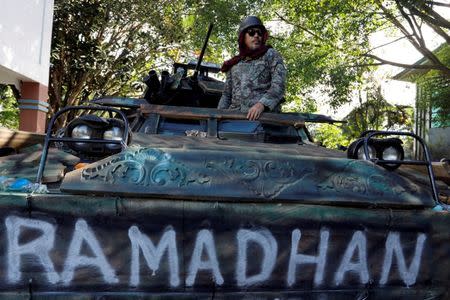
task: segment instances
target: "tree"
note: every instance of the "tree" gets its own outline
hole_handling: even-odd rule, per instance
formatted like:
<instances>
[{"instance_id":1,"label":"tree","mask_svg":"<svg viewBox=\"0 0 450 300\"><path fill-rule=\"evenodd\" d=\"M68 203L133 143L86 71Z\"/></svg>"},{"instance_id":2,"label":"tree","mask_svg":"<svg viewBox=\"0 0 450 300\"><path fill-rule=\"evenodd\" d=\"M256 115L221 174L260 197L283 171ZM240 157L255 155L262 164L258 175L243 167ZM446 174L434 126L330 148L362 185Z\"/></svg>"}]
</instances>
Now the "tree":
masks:
<instances>
[{"instance_id":1,"label":"tree","mask_svg":"<svg viewBox=\"0 0 450 300\"><path fill-rule=\"evenodd\" d=\"M52 45L49 94L50 116L67 105L79 105L82 101L106 95L131 96L139 96L143 93L142 78L151 68L167 67L167 61L194 58L195 50L200 48L209 22L215 22L215 28L206 58L218 62L224 60L218 54L224 47L230 49L235 39L235 31L229 29L232 24L237 27L240 18L256 6L253 1L243 0L238 3L228 0L197 1L189 0L119 0L57 0L55 6ZM58 127L64 126L67 118L61 118Z\"/></svg>"},{"instance_id":2,"label":"tree","mask_svg":"<svg viewBox=\"0 0 450 300\"><path fill-rule=\"evenodd\" d=\"M382 64L404 65L387 61L375 55L374 48L369 41L369 36L376 31L390 29L398 31L429 58L429 63L413 68L428 68L445 75L449 65L437 57L427 48L422 31L423 26L429 26L448 41L448 22L437 13L435 7L446 7L443 3L435 1L403 0L356 0L350 1L328 0L274 0L261 2L246 0L239 1L223 0L196 1L192 0L130 0L57 0L55 4L54 30L52 46L50 86L49 90L51 114L67 105L78 105L82 101L104 95L139 96L142 92L141 78L151 67L158 68L170 61L194 59L201 45L209 22L213 22L215 26L205 60L219 63L235 54L238 24L243 16L251 14L260 15L266 21L275 21L275 28L269 41L284 57L289 71L286 98L292 109L316 111L316 97L326 97L335 108L349 101L353 91L362 88L365 73ZM287 26L288 30L278 30L280 24ZM66 120L62 119L58 125L62 126Z\"/></svg>"},{"instance_id":3,"label":"tree","mask_svg":"<svg viewBox=\"0 0 450 300\"><path fill-rule=\"evenodd\" d=\"M13 89L11 86L7 85L0 84L0 126L6 127L10 129L18 129L19 123L19 111L17 99Z\"/></svg>"},{"instance_id":4,"label":"tree","mask_svg":"<svg viewBox=\"0 0 450 300\"><path fill-rule=\"evenodd\" d=\"M437 70L432 70L417 76L415 83L419 86L420 92L417 98L417 108L426 111L431 111L431 120L433 127L450 127L450 78L442 75L442 73ZM445 45L434 52L435 56L439 58L443 62L448 65L450 65L450 45Z\"/></svg>"},{"instance_id":5,"label":"tree","mask_svg":"<svg viewBox=\"0 0 450 300\"><path fill-rule=\"evenodd\" d=\"M386 64L402 67L435 70L448 77L450 65L437 57L427 46L423 32L424 26L428 26L448 42L449 38L448 33L450 23L437 12L436 7L450 7L450 5L436 1L410 0L356 0L350 1L328 0L275 0L265 3L273 13L266 17L289 25L291 29L284 35L277 35L276 44L286 59L289 71L289 101L302 101L310 107L313 96L319 94L329 97L331 106L337 107L349 100L351 91L359 89L363 80L363 74L378 66ZM397 42L402 39L406 39L429 60L425 65L409 65L387 60L374 54L376 49ZM380 30L389 30L399 33L401 37L382 45L371 45L369 39L370 35Z\"/></svg>"},{"instance_id":6,"label":"tree","mask_svg":"<svg viewBox=\"0 0 450 300\"><path fill-rule=\"evenodd\" d=\"M360 92L360 104L351 111L344 119L347 123L341 125L321 124L314 129L315 139L328 148L337 148L340 146L347 146L353 141L360 137L361 133L368 130L377 130L412 131L413 113L413 108L408 106L398 105L391 105L384 99L379 88L374 85L367 85L365 90L366 96L364 100ZM405 141L409 148L411 146L410 139L406 138Z\"/></svg>"},{"instance_id":7,"label":"tree","mask_svg":"<svg viewBox=\"0 0 450 300\"><path fill-rule=\"evenodd\" d=\"M450 127L450 79L439 76L433 76L433 74L426 74L428 75L420 79L418 83L421 85L421 94L418 103L418 108L427 111L431 111L431 121L433 127Z\"/></svg>"},{"instance_id":8,"label":"tree","mask_svg":"<svg viewBox=\"0 0 450 300\"><path fill-rule=\"evenodd\" d=\"M382 97L378 90L376 93L368 95L367 101L363 102L357 107L353 109L345 119L348 121L347 126L344 127L344 133L351 138L356 138L363 132L367 130L379 130L412 131L412 117L413 111L412 107L400 105L391 105L382 98Z\"/></svg>"},{"instance_id":9,"label":"tree","mask_svg":"<svg viewBox=\"0 0 450 300\"><path fill-rule=\"evenodd\" d=\"M377 11L385 22L397 30L402 34L402 39L407 39L409 43L427 59L427 63L423 65L404 64L386 60L368 52L366 56L372 58L380 64L389 64L395 66L411 69L438 70L444 76L450 78L450 64L443 61L428 48L425 37L422 30L426 26L430 27L433 31L444 39L446 43L450 43L450 36L447 31L450 30L450 21L444 18L435 8L442 7L450 8L450 4L437 1L411 0L405 0L385 1L377 0L373 2Z\"/></svg>"},{"instance_id":10,"label":"tree","mask_svg":"<svg viewBox=\"0 0 450 300\"><path fill-rule=\"evenodd\" d=\"M237 50L238 28L240 22L245 16L258 14L261 10L261 5L258 1L248 0L235 1L231 0L212 0L206 1L190 0L186 0L185 7L185 12L184 25L188 33L185 38L185 45L184 49L188 51L192 50L192 47L200 48L204 40L204 36L210 23L214 23L214 29L212 33L205 58L209 61L217 63L222 63L224 59L230 58L229 56L233 56Z\"/></svg>"},{"instance_id":11,"label":"tree","mask_svg":"<svg viewBox=\"0 0 450 300\"><path fill-rule=\"evenodd\" d=\"M349 145L352 141L352 137L342 134L343 126L334 124L321 124L315 127L313 131L315 140L325 147L332 149L338 149L342 146L345 147Z\"/></svg>"},{"instance_id":12,"label":"tree","mask_svg":"<svg viewBox=\"0 0 450 300\"><path fill-rule=\"evenodd\" d=\"M119 0L60 0L55 2L52 44L49 92L50 114L53 114L61 108L70 105L79 105L82 101L105 95L135 95L141 92L138 84L150 65L155 63L156 58L163 52L169 56L174 43L183 35L181 20L182 3L175 1ZM67 118L61 118L58 125L63 127Z\"/></svg>"}]
</instances>

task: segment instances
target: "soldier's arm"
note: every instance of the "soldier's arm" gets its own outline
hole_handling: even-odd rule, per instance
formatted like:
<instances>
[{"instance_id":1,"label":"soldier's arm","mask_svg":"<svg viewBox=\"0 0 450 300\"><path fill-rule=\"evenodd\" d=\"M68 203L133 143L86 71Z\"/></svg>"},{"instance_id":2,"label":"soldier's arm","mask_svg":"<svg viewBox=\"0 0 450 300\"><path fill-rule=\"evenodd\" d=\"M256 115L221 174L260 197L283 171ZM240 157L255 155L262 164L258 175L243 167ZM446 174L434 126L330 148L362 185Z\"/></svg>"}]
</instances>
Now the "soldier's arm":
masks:
<instances>
[{"instance_id":1,"label":"soldier's arm","mask_svg":"<svg viewBox=\"0 0 450 300\"><path fill-rule=\"evenodd\" d=\"M221 97L217 108L220 109L228 109L231 104L232 88L232 84L231 71L232 70L228 71L226 75L226 79L224 87L224 90Z\"/></svg>"},{"instance_id":2,"label":"soldier's arm","mask_svg":"<svg viewBox=\"0 0 450 300\"><path fill-rule=\"evenodd\" d=\"M274 52L274 56L270 65L271 79L271 85L264 95L259 101L261 103L266 107L267 107L272 111L282 99L284 96L285 91L286 73L286 69L284 65L282 57L277 53L279 52Z\"/></svg>"}]
</instances>

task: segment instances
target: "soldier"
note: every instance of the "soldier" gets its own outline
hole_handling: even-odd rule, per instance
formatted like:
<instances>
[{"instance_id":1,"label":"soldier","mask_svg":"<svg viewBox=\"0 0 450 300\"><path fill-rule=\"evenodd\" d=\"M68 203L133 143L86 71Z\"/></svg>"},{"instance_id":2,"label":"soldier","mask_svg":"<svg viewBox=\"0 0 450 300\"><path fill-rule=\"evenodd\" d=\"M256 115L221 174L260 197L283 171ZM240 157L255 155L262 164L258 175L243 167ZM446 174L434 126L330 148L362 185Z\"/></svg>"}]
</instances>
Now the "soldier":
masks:
<instances>
[{"instance_id":1,"label":"soldier","mask_svg":"<svg viewBox=\"0 0 450 300\"><path fill-rule=\"evenodd\" d=\"M243 112L247 112L247 119L252 120L258 119L263 111L280 111L280 103L284 96L285 87L286 71L282 58L279 53L266 43L268 36L268 32L259 18L254 16L249 16L242 20L239 29L239 54L229 60L224 62L221 69L222 72L226 72L226 79L224 91L218 105L218 109L235 109Z\"/></svg>"}]
</instances>

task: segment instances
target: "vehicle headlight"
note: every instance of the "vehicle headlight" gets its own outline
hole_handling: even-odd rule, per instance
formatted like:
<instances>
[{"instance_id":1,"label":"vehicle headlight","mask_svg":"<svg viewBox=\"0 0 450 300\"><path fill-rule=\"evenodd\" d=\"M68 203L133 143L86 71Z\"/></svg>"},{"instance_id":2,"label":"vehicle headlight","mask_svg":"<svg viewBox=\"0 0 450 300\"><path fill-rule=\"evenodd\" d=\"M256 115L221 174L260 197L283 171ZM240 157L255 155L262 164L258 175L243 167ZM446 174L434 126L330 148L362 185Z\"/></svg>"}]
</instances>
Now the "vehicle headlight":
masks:
<instances>
[{"instance_id":1,"label":"vehicle headlight","mask_svg":"<svg viewBox=\"0 0 450 300\"><path fill-rule=\"evenodd\" d=\"M391 163L391 161L400 161L404 160L404 150L402 146L401 147L402 141L398 138L388 138L378 139L372 138L367 141L368 150L368 154L369 158L374 160L378 164L385 168L391 171L396 169L402 164L396 163ZM351 159L355 159L366 160L364 148L364 137L369 133L365 131L360 138L354 141L348 146L347 153L347 157Z\"/></svg>"},{"instance_id":2,"label":"vehicle headlight","mask_svg":"<svg viewBox=\"0 0 450 300\"><path fill-rule=\"evenodd\" d=\"M360 147L359 147L357 151L357 155L358 159L360 159L365 160L366 158L364 148L364 144L362 143ZM373 159L374 158L376 157L376 152L375 148L371 145L368 145L369 158Z\"/></svg>"},{"instance_id":3,"label":"vehicle headlight","mask_svg":"<svg viewBox=\"0 0 450 300\"><path fill-rule=\"evenodd\" d=\"M80 140L80 141L73 142L69 141L66 143L69 148L81 157L89 159L95 157L104 157L119 152L123 146L117 142L122 140L125 129L124 125L122 121L114 118L105 119L96 115L84 115L70 122L64 131L64 136ZM113 144L114 140L117 144Z\"/></svg>"},{"instance_id":4,"label":"vehicle headlight","mask_svg":"<svg viewBox=\"0 0 450 300\"><path fill-rule=\"evenodd\" d=\"M112 127L111 129L107 130L103 133L103 139L108 140L120 140L122 139L123 131L121 128L117 127ZM117 149L121 148L121 145L117 144L106 144L106 147L110 149Z\"/></svg>"},{"instance_id":5,"label":"vehicle headlight","mask_svg":"<svg viewBox=\"0 0 450 300\"><path fill-rule=\"evenodd\" d=\"M402 146L401 145L401 140L397 139L390 139L388 144L382 149L381 154L381 158L388 161L390 160L395 161L399 161L404 160L404 150ZM400 165L401 164L389 164L387 163L382 166L389 170L393 170L397 169Z\"/></svg>"},{"instance_id":6,"label":"vehicle headlight","mask_svg":"<svg viewBox=\"0 0 450 300\"><path fill-rule=\"evenodd\" d=\"M400 151L396 148L392 146L388 146L390 147L385 148L383 152L382 153L382 159L385 160L401 160L401 155Z\"/></svg>"},{"instance_id":7,"label":"vehicle headlight","mask_svg":"<svg viewBox=\"0 0 450 300\"><path fill-rule=\"evenodd\" d=\"M71 134L72 138L86 139L90 139L92 135L92 130L89 126L85 125L78 125L73 128Z\"/></svg>"},{"instance_id":8,"label":"vehicle headlight","mask_svg":"<svg viewBox=\"0 0 450 300\"><path fill-rule=\"evenodd\" d=\"M103 135L103 139L108 140L121 140L122 138L123 132L121 128L117 127L113 127L110 129L105 131Z\"/></svg>"}]
</instances>

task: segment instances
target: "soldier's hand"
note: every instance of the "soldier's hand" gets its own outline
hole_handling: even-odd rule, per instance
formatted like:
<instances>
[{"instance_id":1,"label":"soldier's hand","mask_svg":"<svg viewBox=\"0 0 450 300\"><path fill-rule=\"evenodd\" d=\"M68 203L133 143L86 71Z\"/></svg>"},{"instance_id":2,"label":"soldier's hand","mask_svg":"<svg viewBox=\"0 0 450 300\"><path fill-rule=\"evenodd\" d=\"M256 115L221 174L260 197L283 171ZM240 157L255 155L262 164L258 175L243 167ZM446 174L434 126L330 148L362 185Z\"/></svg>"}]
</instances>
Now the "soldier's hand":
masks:
<instances>
[{"instance_id":1,"label":"soldier's hand","mask_svg":"<svg viewBox=\"0 0 450 300\"><path fill-rule=\"evenodd\" d=\"M250 108L247 115L247 119L250 120L257 120L260 116L262 112L263 112L265 107L264 106L262 103L258 102Z\"/></svg>"}]
</instances>

